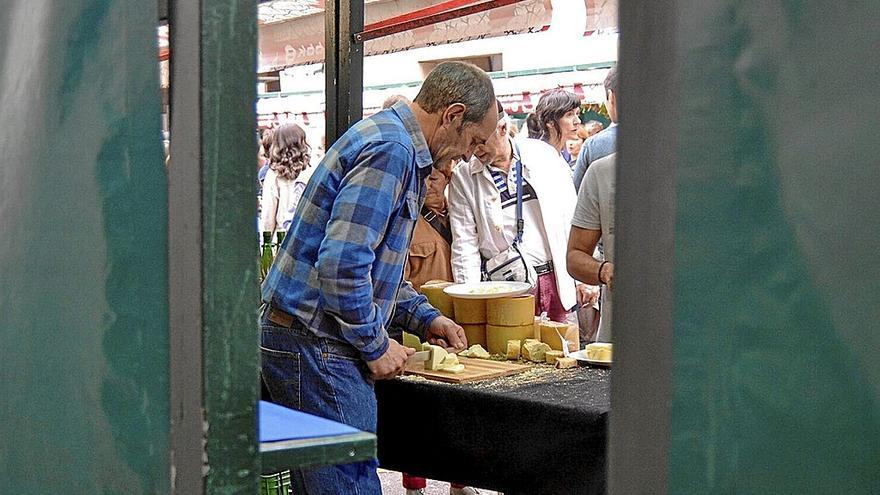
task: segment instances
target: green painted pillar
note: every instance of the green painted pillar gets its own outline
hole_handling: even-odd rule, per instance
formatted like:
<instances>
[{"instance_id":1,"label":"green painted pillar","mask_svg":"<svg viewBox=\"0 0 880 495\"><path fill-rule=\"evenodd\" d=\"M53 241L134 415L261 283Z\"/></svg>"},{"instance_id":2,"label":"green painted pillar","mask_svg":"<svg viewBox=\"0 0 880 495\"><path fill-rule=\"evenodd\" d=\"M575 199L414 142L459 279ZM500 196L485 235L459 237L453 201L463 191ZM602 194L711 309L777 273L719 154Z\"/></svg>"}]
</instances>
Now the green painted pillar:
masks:
<instances>
[{"instance_id":1,"label":"green painted pillar","mask_svg":"<svg viewBox=\"0 0 880 495\"><path fill-rule=\"evenodd\" d=\"M880 193L880 71L880 2L682 0L675 3L679 76L677 135L673 366L673 387L668 487L670 493L880 493L880 323Z\"/></svg>"},{"instance_id":2,"label":"green painted pillar","mask_svg":"<svg viewBox=\"0 0 880 495\"><path fill-rule=\"evenodd\" d=\"M257 153L255 108L256 92L256 1L172 0L169 10L169 29L171 40L171 155L169 193L170 206L170 281L172 412L172 454L175 471L174 488L177 493L204 493L211 494L256 493L259 471L256 406L259 394L259 366L257 312L259 301L257 275L259 247L256 226L256 179Z\"/></svg>"},{"instance_id":3,"label":"green painted pillar","mask_svg":"<svg viewBox=\"0 0 880 495\"><path fill-rule=\"evenodd\" d=\"M201 55L202 95L201 99L203 271L203 312L204 404L208 427L206 449L209 468L205 490L210 494L256 493L259 473L256 405L259 395L259 334L256 322L259 304L258 279L258 248L256 226L256 61L257 29L255 0L202 0Z\"/></svg>"},{"instance_id":4,"label":"green painted pillar","mask_svg":"<svg viewBox=\"0 0 880 495\"><path fill-rule=\"evenodd\" d=\"M166 175L162 159L156 41L156 8L131 0L8 0L0 17L0 161L0 398L0 493L160 494L169 492L169 410Z\"/></svg>"}]
</instances>

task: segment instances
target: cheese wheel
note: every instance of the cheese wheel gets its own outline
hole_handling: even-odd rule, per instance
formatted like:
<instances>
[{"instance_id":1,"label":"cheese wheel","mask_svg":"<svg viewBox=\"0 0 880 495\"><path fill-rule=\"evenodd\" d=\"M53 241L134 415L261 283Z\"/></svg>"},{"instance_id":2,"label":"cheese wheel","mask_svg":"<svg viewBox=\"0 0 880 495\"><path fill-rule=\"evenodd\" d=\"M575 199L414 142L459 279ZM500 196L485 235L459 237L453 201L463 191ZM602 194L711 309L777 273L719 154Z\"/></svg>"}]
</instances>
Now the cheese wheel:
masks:
<instances>
[{"instance_id":1,"label":"cheese wheel","mask_svg":"<svg viewBox=\"0 0 880 495\"><path fill-rule=\"evenodd\" d=\"M531 337L539 341L541 336L540 329L540 325L543 321L541 317L535 315L533 322L533 333Z\"/></svg>"},{"instance_id":2,"label":"cheese wheel","mask_svg":"<svg viewBox=\"0 0 880 495\"><path fill-rule=\"evenodd\" d=\"M455 321L460 324L482 324L486 323L486 300L482 299L472 299L452 298L453 302L455 317Z\"/></svg>"},{"instance_id":3,"label":"cheese wheel","mask_svg":"<svg viewBox=\"0 0 880 495\"><path fill-rule=\"evenodd\" d=\"M533 322L535 307L534 295L524 295L517 297L501 298L489 299L486 303L486 309L487 323L498 326L518 326L527 325Z\"/></svg>"},{"instance_id":4,"label":"cheese wheel","mask_svg":"<svg viewBox=\"0 0 880 495\"><path fill-rule=\"evenodd\" d=\"M549 345L554 350L562 350L562 344L556 329L564 337L566 336L566 332L572 325L565 323L561 323L553 321L539 322L540 341ZM576 329L574 335L578 334Z\"/></svg>"},{"instance_id":5,"label":"cheese wheel","mask_svg":"<svg viewBox=\"0 0 880 495\"><path fill-rule=\"evenodd\" d=\"M454 320L454 307L452 298L443 291L443 289L454 284L450 282L440 281L431 281L424 284L419 288L420 292L426 296L430 304L440 311L443 315Z\"/></svg>"},{"instance_id":6,"label":"cheese wheel","mask_svg":"<svg viewBox=\"0 0 880 495\"><path fill-rule=\"evenodd\" d=\"M462 324L467 340L469 346L476 344L478 344L485 347L487 345L486 338L486 326L483 324Z\"/></svg>"},{"instance_id":7,"label":"cheese wheel","mask_svg":"<svg viewBox=\"0 0 880 495\"><path fill-rule=\"evenodd\" d=\"M563 352L560 350L551 350L545 352L545 360L547 364L555 365L557 359L563 357Z\"/></svg>"},{"instance_id":8,"label":"cheese wheel","mask_svg":"<svg viewBox=\"0 0 880 495\"><path fill-rule=\"evenodd\" d=\"M533 329L533 325L513 326L508 327L492 325L486 325L486 335L488 347L488 351L492 354L507 354L507 341L512 340L522 340L531 336Z\"/></svg>"},{"instance_id":9,"label":"cheese wheel","mask_svg":"<svg viewBox=\"0 0 880 495\"><path fill-rule=\"evenodd\" d=\"M612 343L591 343L586 346L586 352L588 359L599 361L612 361Z\"/></svg>"}]
</instances>

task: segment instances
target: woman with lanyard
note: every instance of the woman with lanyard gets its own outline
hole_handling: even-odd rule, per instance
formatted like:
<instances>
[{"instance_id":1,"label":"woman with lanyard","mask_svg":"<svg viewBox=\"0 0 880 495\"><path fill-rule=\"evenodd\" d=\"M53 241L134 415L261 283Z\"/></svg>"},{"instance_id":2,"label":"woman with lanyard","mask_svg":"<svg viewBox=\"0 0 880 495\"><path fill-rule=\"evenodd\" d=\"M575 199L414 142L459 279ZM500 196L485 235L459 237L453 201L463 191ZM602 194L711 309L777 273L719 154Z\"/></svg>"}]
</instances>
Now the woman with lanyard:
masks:
<instances>
[{"instance_id":1,"label":"woman with lanyard","mask_svg":"<svg viewBox=\"0 0 880 495\"><path fill-rule=\"evenodd\" d=\"M574 187L567 187L571 171L557 151L540 141L532 139L511 140L508 136L508 120L502 116L495 132L484 145L478 146L470 162L461 164L454 170L449 189L449 212L453 235L452 256L453 277L457 283L477 282L483 278L483 269L494 258L509 250L518 235L517 220L522 219L522 236L517 245L522 256L537 276L535 292L537 315L544 311L554 321L566 321L568 310L577 304L575 281L568 274L565 262L570 223L576 202ZM522 171L521 177L517 178L517 169ZM521 183L521 194L516 193ZM499 104L499 113L504 114Z\"/></svg>"}]
</instances>

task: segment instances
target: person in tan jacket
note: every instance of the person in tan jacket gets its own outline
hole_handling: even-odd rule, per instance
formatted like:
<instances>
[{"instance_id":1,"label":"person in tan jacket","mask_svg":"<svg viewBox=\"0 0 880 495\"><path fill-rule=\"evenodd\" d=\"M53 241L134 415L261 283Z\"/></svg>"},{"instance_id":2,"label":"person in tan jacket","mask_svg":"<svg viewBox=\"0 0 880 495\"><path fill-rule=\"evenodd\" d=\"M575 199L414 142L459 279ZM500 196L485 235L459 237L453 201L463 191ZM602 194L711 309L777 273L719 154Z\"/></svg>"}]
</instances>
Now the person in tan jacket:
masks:
<instances>
[{"instance_id":1,"label":"person in tan jacket","mask_svg":"<svg viewBox=\"0 0 880 495\"><path fill-rule=\"evenodd\" d=\"M447 212L447 201L445 195L445 190L450 178L435 168L426 180L426 192L425 201L415 226L407 263L405 267L404 277L417 290L426 282L432 280L452 281L451 254L451 245L452 239Z\"/></svg>"}]
</instances>

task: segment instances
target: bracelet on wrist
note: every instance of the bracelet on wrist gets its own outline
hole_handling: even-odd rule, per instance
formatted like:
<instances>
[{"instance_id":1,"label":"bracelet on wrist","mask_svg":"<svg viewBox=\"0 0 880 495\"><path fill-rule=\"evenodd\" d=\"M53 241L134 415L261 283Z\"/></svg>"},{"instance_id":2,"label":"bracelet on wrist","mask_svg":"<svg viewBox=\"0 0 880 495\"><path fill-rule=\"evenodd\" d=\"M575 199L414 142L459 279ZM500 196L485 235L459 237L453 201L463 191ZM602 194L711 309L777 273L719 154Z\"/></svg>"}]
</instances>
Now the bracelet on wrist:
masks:
<instances>
[{"instance_id":1,"label":"bracelet on wrist","mask_svg":"<svg viewBox=\"0 0 880 495\"><path fill-rule=\"evenodd\" d=\"M601 277L602 270L605 265L605 264L609 262L606 260L601 263L597 272L597 278L600 284L605 284Z\"/></svg>"}]
</instances>

